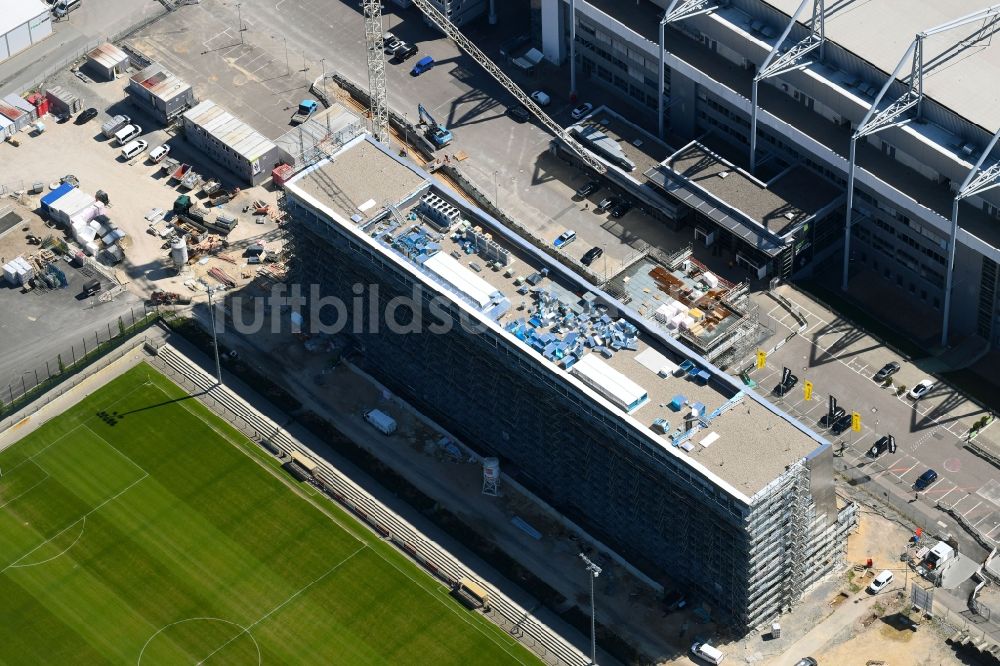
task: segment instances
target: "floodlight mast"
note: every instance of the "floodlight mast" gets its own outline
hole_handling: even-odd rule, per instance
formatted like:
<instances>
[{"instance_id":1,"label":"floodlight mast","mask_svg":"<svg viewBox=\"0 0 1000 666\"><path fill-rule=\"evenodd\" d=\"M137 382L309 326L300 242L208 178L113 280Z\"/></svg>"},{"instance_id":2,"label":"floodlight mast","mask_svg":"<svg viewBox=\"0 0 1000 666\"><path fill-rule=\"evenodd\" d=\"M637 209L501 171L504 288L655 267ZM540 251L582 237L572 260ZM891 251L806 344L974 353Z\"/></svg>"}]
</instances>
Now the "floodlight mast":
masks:
<instances>
[{"instance_id":1,"label":"floodlight mast","mask_svg":"<svg viewBox=\"0 0 1000 666\"><path fill-rule=\"evenodd\" d=\"M841 289L847 291L849 281L851 229L854 224L853 205L857 166L856 144L859 139L892 127L903 126L922 116L922 104L924 97L924 74L949 59L959 52L987 39L1000 30L1000 3L923 31L916 35L895 69L883 86L863 119L851 137L850 143L842 282ZM943 308L942 345L947 344L954 265L955 246L957 242L957 221L958 201L972 194L962 195L966 185L959 189L953 203L951 231L949 241L949 257L945 288L945 303ZM953 42L950 46L927 63L924 57L924 39L973 23L983 22L973 33ZM906 86L905 91L884 109L876 111L891 87L899 80ZM969 177L973 178L996 143L996 135ZM909 74L900 80L899 76L907 62L911 65ZM999 175L991 168L986 171L992 174L991 183Z\"/></svg>"}]
</instances>

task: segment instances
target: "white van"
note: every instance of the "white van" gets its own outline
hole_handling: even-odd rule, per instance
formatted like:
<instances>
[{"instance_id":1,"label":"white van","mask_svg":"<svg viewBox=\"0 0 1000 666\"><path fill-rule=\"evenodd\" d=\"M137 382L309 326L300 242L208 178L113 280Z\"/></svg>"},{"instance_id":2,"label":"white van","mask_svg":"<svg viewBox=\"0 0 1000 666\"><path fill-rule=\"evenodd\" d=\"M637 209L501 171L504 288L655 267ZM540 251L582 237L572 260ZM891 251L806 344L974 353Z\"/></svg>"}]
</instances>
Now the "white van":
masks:
<instances>
[{"instance_id":1,"label":"white van","mask_svg":"<svg viewBox=\"0 0 1000 666\"><path fill-rule=\"evenodd\" d=\"M56 17L63 17L82 6L82 0L59 0L52 6L52 11Z\"/></svg>"},{"instance_id":2,"label":"white van","mask_svg":"<svg viewBox=\"0 0 1000 666\"><path fill-rule=\"evenodd\" d=\"M115 132L114 136L119 146L123 146L138 137L142 131L140 126L129 124Z\"/></svg>"},{"instance_id":3,"label":"white van","mask_svg":"<svg viewBox=\"0 0 1000 666\"><path fill-rule=\"evenodd\" d=\"M725 655L722 651L706 643L696 642L691 646L691 654L706 662L717 665L722 663Z\"/></svg>"},{"instance_id":4,"label":"white van","mask_svg":"<svg viewBox=\"0 0 1000 666\"><path fill-rule=\"evenodd\" d=\"M396 422L392 417L378 409L373 409L364 413L365 420L375 428L386 435L392 435L396 430L397 426Z\"/></svg>"},{"instance_id":5,"label":"white van","mask_svg":"<svg viewBox=\"0 0 1000 666\"><path fill-rule=\"evenodd\" d=\"M138 139L140 140L134 140L124 146L121 151L122 157L126 160L130 160L145 151L149 144L144 140Z\"/></svg>"}]
</instances>

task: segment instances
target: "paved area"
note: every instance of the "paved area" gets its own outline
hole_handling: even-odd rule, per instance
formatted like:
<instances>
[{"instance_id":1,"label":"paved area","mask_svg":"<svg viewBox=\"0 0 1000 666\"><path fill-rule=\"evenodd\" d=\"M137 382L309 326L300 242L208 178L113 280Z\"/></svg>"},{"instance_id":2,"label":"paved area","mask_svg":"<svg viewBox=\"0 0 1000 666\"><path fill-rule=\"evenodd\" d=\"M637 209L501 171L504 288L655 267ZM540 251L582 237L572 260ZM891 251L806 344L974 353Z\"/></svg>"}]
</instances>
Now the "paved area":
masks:
<instances>
[{"instance_id":1,"label":"paved area","mask_svg":"<svg viewBox=\"0 0 1000 666\"><path fill-rule=\"evenodd\" d=\"M101 43L129 31L132 27L154 19L167 11L158 0L87 0L65 19L53 22L53 35L11 58L0 63L0 90L4 95L10 93L18 94L38 83L45 77L66 66L75 59Z\"/></svg>"},{"instance_id":2,"label":"paved area","mask_svg":"<svg viewBox=\"0 0 1000 666\"><path fill-rule=\"evenodd\" d=\"M919 503L933 507L936 503L960 513L990 544L1000 544L1000 489L996 469L963 447L971 425L986 412L947 384L940 383L919 402L897 394L896 387L904 386L908 389L927 376L921 368L903 359L861 330L790 288L782 285L778 291L791 300L807 320L807 329L770 355L766 369L752 372L752 376L767 395L778 382L784 365L799 377L799 385L782 399L772 395L770 399L817 430L843 448L842 464L863 472L864 483L875 484L915 498L912 482L928 468L937 471L940 478L920 494ZM826 413L830 394L835 396L842 408L862 414L862 430L836 436L819 425L818 420ZM778 326L777 340L799 326L787 311L774 303L766 315ZM893 360L902 366L891 388L883 388L870 379L883 365ZM892 433L896 440L898 450L873 460L865 454L880 436ZM958 529L954 520L942 513L939 523L926 526L938 532ZM814 382L813 399L805 402L801 384L806 380Z\"/></svg>"}]
</instances>

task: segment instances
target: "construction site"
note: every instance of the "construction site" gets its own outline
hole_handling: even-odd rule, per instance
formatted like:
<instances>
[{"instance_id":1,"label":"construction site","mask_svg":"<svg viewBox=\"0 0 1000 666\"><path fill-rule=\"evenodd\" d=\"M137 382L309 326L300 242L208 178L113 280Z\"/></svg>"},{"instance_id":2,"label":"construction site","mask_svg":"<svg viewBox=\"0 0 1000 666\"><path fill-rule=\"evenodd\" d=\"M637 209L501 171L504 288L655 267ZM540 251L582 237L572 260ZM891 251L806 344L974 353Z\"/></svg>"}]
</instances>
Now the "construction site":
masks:
<instances>
[{"instance_id":1,"label":"construction site","mask_svg":"<svg viewBox=\"0 0 1000 666\"><path fill-rule=\"evenodd\" d=\"M367 313L352 312L346 329L363 367L387 386L486 456L498 458L503 470L654 576L666 576L699 591L721 617L746 630L760 625L796 603L811 584L840 564L846 534L853 524L854 506L839 504L833 492L831 447L757 397L609 294L596 289L519 237L365 135L355 139L286 182L291 281L321 284L322 294L351 302L355 285L367 285L371 305ZM421 328L397 334L385 316L388 302L418 295L411 320ZM455 326L434 335L444 311ZM482 330L470 333L459 321L476 323ZM377 334L364 323L379 320Z\"/></svg>"}]
</instances>

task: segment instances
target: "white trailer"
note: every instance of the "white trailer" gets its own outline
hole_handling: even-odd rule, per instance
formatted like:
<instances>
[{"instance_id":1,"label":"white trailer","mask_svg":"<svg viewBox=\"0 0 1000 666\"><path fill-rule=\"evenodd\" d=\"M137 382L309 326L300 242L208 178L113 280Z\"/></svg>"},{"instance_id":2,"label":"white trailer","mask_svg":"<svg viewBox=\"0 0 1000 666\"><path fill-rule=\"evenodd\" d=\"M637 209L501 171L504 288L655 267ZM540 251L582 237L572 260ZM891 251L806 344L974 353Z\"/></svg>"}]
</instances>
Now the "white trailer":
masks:
<instances>
[{"instance_id":1,"label":"white trailer","mask_svg":"<svg viewBox=\"0 0 1000 666\"><path fill-rule=\"evenodd\" d=\"M364 413L365 420L375 428L386 435L391 435L397 430L397 423L392 417L378 409L373 409Z\"/></svg>"}]
</instances>

